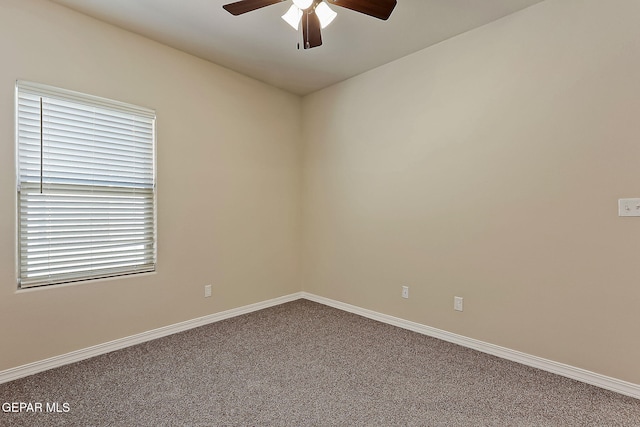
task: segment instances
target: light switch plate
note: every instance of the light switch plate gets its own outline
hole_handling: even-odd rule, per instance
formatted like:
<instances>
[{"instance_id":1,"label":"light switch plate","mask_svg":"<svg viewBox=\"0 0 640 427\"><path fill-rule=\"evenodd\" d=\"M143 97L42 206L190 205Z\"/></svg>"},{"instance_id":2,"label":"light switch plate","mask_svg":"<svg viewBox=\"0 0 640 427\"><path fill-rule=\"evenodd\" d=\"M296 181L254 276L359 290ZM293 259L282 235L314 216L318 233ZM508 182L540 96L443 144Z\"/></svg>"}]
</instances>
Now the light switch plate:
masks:
<instances>
[{"instance_id":1,"label":"light switch plate","mask_svg":"<svg viewBox=\"0 0 640 427\"><path fill-rule=\"evenodd\" d=\"M640 198L627 198L625 199L619 199L618 203L619 213L619 217L640 217Z\"/></svg>"}]
</instances>

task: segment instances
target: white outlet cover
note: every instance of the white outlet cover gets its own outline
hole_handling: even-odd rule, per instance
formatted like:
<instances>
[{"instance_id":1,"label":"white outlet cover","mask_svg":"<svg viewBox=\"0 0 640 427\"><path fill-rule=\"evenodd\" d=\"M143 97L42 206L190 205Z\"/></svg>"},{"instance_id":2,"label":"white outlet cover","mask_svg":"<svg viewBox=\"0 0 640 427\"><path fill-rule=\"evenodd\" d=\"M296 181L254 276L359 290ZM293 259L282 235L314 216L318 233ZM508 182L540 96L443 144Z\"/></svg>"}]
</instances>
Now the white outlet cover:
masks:
<instances>
[{"instance_id":1,"label":"white outlet cover","mask_svg":"<svg viewBox=\"0 0 640 427\"><path fill-rule=\"evenodd\" d=\"M463 311L463 298L461 297L454 297L454 310L459 311Z\"/></svg>"},{"instance_id":2,"label":"white outlet cover","mask_svg":"<svg viewBox=\"0 0 640 427\"><path fill-rule=\"evenodd\" d=\"M211 285L206 285L205 288L205 297L211 297L212 287Z\"/></svg>"}]
</instances>

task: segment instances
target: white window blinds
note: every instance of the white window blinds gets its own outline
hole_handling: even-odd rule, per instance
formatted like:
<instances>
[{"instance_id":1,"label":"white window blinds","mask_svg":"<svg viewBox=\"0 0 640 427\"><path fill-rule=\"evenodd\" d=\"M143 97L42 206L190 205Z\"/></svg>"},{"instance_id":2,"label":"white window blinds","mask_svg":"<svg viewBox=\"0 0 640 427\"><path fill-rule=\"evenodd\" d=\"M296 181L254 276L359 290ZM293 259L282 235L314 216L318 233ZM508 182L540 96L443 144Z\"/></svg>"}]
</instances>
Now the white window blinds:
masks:
<instances>
[{"instance_id":1,"label":"white window blinds","mask_svg":"<svg viewBox=\"0 0 640 427\"><path fill-rule=\"evenodd\" d=\"M17 133L19 244L19 286L23 288L143 272L154 271L156 262L155 161L155 112L148 109L37 84L19 81L17 85Z\"/></svg>"}]
</instances>

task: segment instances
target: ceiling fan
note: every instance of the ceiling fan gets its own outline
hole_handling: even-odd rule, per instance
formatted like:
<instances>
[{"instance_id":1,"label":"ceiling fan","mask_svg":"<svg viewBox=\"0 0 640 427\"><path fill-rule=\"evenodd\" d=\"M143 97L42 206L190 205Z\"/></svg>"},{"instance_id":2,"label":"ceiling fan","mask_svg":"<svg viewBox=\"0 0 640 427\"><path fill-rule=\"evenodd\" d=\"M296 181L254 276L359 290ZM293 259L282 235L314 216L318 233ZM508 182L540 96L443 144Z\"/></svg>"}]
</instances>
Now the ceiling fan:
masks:
<instances>
[{"instance_id":1,"label":"ceiling fan","mask_svg":"<svg viewBox=\"0 0 640 427\"><path fill-rule=\"evenodd\" d=\"M322 45L321 29L326 27L338 14L327 5L329 4L349 9L383 20L387 20L397 4L397 0L292 0L294 5L281 17L297 31L302 23L303 43L304 49L309 49ZM235 16L288 0L242 0L222 6L226 10Z\"/></svg>"}]
</instances>

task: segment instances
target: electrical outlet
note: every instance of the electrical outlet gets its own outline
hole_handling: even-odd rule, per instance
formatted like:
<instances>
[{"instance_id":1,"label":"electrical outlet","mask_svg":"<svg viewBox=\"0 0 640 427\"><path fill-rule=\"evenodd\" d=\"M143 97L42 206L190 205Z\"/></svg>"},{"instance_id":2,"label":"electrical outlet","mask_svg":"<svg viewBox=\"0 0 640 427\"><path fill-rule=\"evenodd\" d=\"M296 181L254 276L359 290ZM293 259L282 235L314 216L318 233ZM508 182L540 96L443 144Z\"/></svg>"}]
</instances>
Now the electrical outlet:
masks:
<instances>
[{"instance_id":1,"label":"electrical outlet","mask_svg":"<svg viewBox=\"0 0 640 427\"><path fill-rule=\"evenodd\" d=\"M458 296L454 297L454 310L459 311L463 311L463 298L461 297L456 297Z\"/></svg>"},{"instance_id":2,"label":"electrical outlet","mask_svg":"<svg viewBox=\"0 0 640 427\"><path fill-rule=\"evenodd\" d=\"M204 290L204 296L207 297L211 297L212 291L212 287L209 283L209 285L205 285Z\"/></svg>"},{"instance_id":3,"label":"electrical outlet","mask_svg":"<svg viewBox=\"0 0 640 427\"><path fill-rule=\"evenodd\" d=\"M405 299L409 298L409 287L407 286L402 286L402 298L406 298Z\"/></svg>"}]
</instances>

